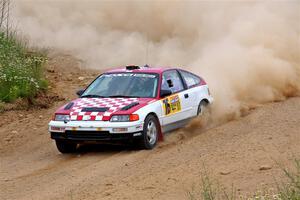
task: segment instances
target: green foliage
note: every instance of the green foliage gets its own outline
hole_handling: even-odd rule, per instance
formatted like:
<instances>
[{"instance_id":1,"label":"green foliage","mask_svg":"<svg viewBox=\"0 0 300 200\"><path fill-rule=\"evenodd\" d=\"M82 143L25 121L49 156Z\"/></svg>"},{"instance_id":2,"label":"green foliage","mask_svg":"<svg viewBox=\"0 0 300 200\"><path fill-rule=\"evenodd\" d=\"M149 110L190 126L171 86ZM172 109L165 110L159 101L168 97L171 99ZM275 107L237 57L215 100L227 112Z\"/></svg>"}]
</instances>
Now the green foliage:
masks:
<instances>
[{"instance_id":1,"label":"green foliage","mask_svg":"<svg viewBox=\"0 0 300 200\"><path fill-rule=\"evenodd\" d=\"M216 199L218 193L218 189L219 189L213 182L206 173L202 177L202 195L205 200L212 200Z\"/></svg>"},{"instance_id":2,"label":"green foliage","mask_svg":"<svg viewBox=\"0 0 300 200\"><path fill-rule=\"evenodd\" d=\"M296 159L295 160L295 172L292 172L286 169L283 169L284 172L289 181L289 183L280 187L280 185L278 188L279 192L279 196L280 196L282 200L300 200L300 160Z\"/></svg>"},{"instance_id":3,"label":"green foliage","mask_svg":"<svg viewBox=\"0 0 300 200\"><path fill-rule=\"evenodd\" d=\"M231 190L229 191L225 188L220 185L216 180L211 179L209 175L205 169L203 173L202 172L201 185L200 189L198 192L194 187L187 193L190 200L217 200L232 200L239 199L241 198L237 198L236 191L236 189L232 186Z\"/></svg>"},{"instance_id":4,"label":"green foliage","mask_svg":"<svg viewBox=\"0 0 300 200\"><path fill-rule=\"evenodd\" d=\"M288 180L288 183L283 183L276 188L278 189L268 189L270 190L263 189L262 191L258 191L251 197L245 197L240 195L236 195L237 191L232 187L231 191L226 190L226 189L221 187L216 181L212 180L206 172L202 175L201 186L201 190L196 190L194 186L187 194L190 200L196 200L200 199L207 200L300 200L300 160L295 158L295 170L282 169L284 173Z\"/></svg>"},{"instance_id":5,"label":"green foliage","mask_svg":"<svg viewBox=\"0 0 300 200\"><path fill-rule=\"evenodd\" d=\"M30 52L29 53L26 47L26 44L20 41L13 35L7 36L2 32L0 32L0 100L4 102L11 102L15 100L19 97L24 98L32 98L36 95L39 90L47 89L47 82L43 78L43 72L42 74L43 65L46 61L46 56L40 53Z\"/></svg>"}]
</instances>

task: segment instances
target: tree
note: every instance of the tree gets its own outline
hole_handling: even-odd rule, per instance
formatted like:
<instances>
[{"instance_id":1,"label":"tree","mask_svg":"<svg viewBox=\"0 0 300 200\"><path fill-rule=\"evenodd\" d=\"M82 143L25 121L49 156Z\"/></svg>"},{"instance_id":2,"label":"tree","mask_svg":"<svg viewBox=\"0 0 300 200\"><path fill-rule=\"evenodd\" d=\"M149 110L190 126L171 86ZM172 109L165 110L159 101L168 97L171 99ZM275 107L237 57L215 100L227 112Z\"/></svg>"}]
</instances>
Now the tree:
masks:
<instances>
[{"instance_id":1,"label":"tree","mask_svg":"<svg viewBox=\"0 0 300 200\"><path fill-rule=\"evenodd\" d=\"M9 26L10 4L10 0L0 0L0 30L6 33L7 37L9 33Z\"/></svg>"}]
</instances>

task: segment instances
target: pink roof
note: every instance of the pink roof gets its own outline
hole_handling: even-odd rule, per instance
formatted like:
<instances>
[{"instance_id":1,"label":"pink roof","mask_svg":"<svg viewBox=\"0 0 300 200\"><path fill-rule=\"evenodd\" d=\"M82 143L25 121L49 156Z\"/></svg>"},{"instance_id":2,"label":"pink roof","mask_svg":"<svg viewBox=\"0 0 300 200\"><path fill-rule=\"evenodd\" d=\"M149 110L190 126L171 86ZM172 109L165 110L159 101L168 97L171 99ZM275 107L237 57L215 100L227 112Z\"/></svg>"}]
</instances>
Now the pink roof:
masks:
<instances>
[{"instance_id":1,"label":"pink roof","mask_svg":"<svg viewBox=\"0 0 300 200\"><path fill-rule=\"evenodd\" d=\"M168 69L175 69L172 67L140 67L140 69L128 70L127 71L126 66L125 66L121 68L111 69L107 71L106 72L106 73L110 73L125 72L137 72L152 73L156 73L160 74L164 71Z\"/></svg>"}]
</instances>

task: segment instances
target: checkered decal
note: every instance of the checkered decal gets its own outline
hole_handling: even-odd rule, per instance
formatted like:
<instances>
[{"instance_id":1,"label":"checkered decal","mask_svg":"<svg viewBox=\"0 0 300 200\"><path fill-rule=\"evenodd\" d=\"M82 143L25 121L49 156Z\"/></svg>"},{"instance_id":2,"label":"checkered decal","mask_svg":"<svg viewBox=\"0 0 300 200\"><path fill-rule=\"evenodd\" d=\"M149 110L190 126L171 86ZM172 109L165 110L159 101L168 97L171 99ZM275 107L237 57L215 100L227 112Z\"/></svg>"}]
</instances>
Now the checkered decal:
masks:
<instances>
[{"instance_id":1,"label":"checkered decal","mask_svg":"<svg viewBox=\"0 0 300 200\"><path fill-rule=\"evenodd\" d=\"M72 121L96 121L107 120L110 118L111 114L128 105L134 102L136 102L139 100L136 98L80 98L71 109L70 116ZM84 108L92 108L90 107L105 108L103 107L108 108L108 110L104 112L82 112L83 107Z\"/></svg>"}]
</instances>

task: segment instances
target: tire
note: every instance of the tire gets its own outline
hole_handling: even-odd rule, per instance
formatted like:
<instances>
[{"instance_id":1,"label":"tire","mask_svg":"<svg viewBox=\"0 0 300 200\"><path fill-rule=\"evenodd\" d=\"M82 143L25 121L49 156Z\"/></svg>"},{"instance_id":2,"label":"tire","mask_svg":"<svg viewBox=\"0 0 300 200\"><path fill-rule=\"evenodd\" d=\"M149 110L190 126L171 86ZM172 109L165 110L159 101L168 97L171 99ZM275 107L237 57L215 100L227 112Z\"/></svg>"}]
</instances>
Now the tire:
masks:
<instances>
[{"instance_id":1,"label":"tire","mask_svg":"<svg viewBox=\"0 0 300 200\"><path fill-rule=\"evenodd\" d=\"M58 151L64 154L65 153L72 153L76 152L77 144L78 143L74 143L62 140L56 140L56 142L55 140Z\"/></svg>"},{"instance_id":2,"label":"tire","mask_svg":"<svg viewBox=\"0 0 300 200\"><path fill-rule=\"evenodd\" d=\"M150 116L147 116L144 122L143 132L142 133L142 137L139 142L139 146L140 148L149 150L154 148L156 145L158 140L158 136L160 128L159 122L158 121L156 117L152 115L148 115Z\"/></svg>"},{"instance_id":3,"label":"tire","mask_svg":"<svg viewBox=\"0 0 300 200\"><path fill-rule=\"evenodd\" d=\"M204 101L201 101L198 107L197 114L197 116L202 115L206 112L204 111L208 111L207 110L208 103Z\"/></svg>"}]
</instances>

